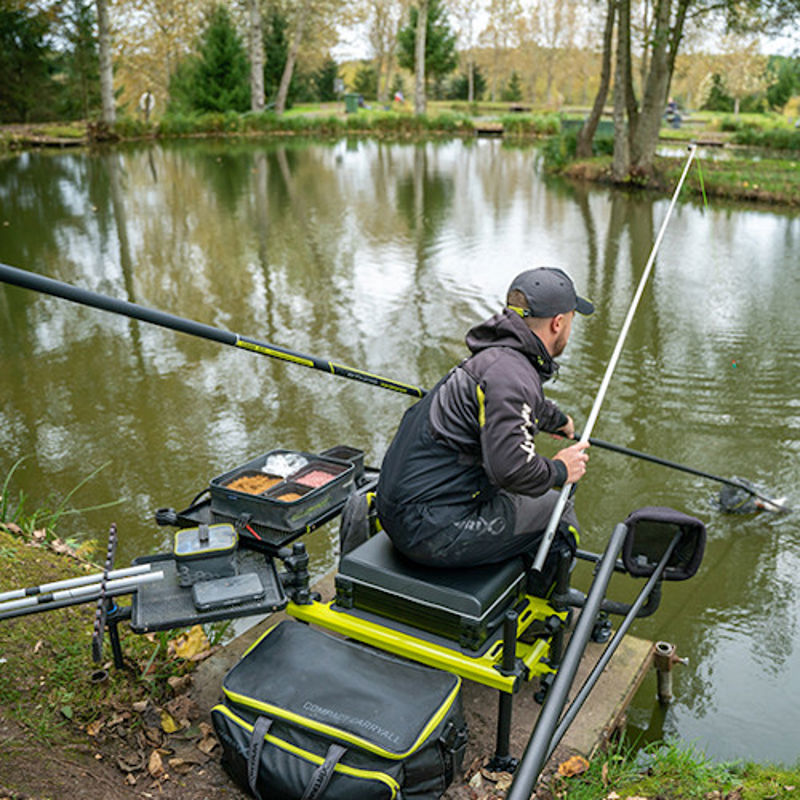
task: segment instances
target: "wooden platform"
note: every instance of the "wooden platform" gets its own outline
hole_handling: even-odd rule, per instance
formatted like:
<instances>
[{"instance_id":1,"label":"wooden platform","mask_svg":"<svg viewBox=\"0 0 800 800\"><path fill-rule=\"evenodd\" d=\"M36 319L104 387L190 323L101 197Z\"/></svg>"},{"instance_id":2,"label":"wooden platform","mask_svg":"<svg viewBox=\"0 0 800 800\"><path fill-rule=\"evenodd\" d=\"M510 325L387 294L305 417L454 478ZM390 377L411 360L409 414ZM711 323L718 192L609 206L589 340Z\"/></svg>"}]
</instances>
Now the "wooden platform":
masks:
<instances>
[{"instance_id":1,"label":"wooden platform","mask_svg":"<svg viewBox=\"0 0 800 800\"><path fill-rule=\"evenodd\" d=\"M592 692L545 769L545 774L576 753L589 759L623 723L625 712L641 682L652 665L653 646L651 642L627 635L610 661ZM475 773L494 754L498 703L498 691L465 680L463 687L463 702L470 733L470 738L464 763L465 773L454 782L443 797L447 800L471 800L475 797L483 797L493 786L491 780ZM268 628L287 617L282 611L263 620L236 638L211 658L198 666L191 696L205 713L220 699L222 678L237 662L248 647ZM536 681L524 684L515 696L511 736L511 755L518 758L522 756L541 708L533 698L537 688ZM568 700L578 691L604 649L604 645L590 643L577 674ZM334 593L334 573L329 573L314 586L324 600L332 598ZM475 791L482 782L483 788Z\"/></svg>"}]
</instances>

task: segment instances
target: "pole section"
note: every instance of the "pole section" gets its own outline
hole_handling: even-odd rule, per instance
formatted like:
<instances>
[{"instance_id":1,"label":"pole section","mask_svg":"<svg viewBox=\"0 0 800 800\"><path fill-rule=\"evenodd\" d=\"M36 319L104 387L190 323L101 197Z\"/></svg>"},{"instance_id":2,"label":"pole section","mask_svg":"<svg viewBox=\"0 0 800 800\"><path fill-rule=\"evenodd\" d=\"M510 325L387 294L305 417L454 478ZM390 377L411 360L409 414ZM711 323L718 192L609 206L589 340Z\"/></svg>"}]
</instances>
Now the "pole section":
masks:
<instances>
[{"instance_id":1,"label":"pole section","mask_svg":"<svg viewBox=\"0 0 800 800\"><path fill-rule=\"evenodd\" d=\"M598 415L612 376L615 369L639 302L650 274L659 248L673 209L691 163L698 147L694 144L689 146L690 153L660 229L627 314L583 432L580 440L581 444L588 442ZM567 482L562 489L537 552L533 565L533 570L541 572L572 487L571 483Z\"/></svg>"}]
</instances>

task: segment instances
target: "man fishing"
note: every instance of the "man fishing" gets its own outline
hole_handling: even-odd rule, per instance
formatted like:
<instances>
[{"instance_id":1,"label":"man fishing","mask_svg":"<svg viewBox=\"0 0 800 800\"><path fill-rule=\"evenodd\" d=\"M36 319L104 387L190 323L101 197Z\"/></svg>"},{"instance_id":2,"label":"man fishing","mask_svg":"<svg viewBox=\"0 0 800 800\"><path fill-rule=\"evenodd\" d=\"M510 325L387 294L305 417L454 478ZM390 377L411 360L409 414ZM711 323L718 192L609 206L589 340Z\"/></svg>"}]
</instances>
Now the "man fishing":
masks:
<instances>
[{"instance_id":1,"label":"man fishing","mask_svg":"<svg viewBox=\"0 0 800 800\"><path fill-rule=\"evenodd\" d=\"M499 562L520 555L533 557L560 495L554 488L578 481L585 474L588 458L586 441L564 448L551 459L537 453L534 440L539 431L574 436L574 421L544 396L542 385L559 369L554 359L562 353L569 339L575 312L587 315L595 311L590 301L578 296L571 278L559 268L544 267L521 272L509 286L506 308L467 332L466 343L472 355L450 371L429 393L406 412L383 461L377 491L377 510L382 525L398 550L414 561L430 566L459 567ZM557 551L567 547L574 553L579 528L571 500L565 508L539 590L546 591Z\"/></svg>"}]
</instances>

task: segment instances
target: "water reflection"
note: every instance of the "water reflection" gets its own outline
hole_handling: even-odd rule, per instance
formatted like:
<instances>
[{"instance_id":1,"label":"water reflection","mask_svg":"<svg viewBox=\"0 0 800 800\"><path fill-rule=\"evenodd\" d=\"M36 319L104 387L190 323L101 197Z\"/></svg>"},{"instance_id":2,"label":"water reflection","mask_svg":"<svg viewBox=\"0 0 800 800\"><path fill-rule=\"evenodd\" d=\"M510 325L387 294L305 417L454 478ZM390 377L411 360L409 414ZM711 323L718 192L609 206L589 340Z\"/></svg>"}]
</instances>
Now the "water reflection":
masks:
<instances>
[{"instance_id":1,"label":"water reflection","mask_svg":"<svg viewBox=\"0 0 800 800\"><path fill-rule=\"evenodd\" d=\"M499 307L512 275L538 263L567 267L599 312L578 322L550 395L581 421L585 421L669 200L560 182L542 176L536 148L509 148L492 141L405 144L344 140L330 144L202 141L84 153L28 154L0 162L0 232L0 260L90 289L422 386L430 386L465 355L464 331ZM274 446L319 450L341 442L359 447L377 464L409 399L398 395L10 287L0 287L0 367L4 389L0 423L3 472L25 454L18 484L32 500L52 491L63 495L96 467L111 462L75 500L80 505L123 499L113 514L121 533L119 563L168 545L169 532L153 524L153 509L163 505L182 507L214 476ZM798 500L800 344L800 275L795 268L800 226L797 215L685 203L676 208L595 429L596 436L723 476L741 475ZM667 585L659 614L634 626L640 636L675 641L692 664L676 674L677 703L663 714L654 709L654 680L648 678L630 714L636 728L694 739L714 755L794 760L797 744L783 734L795 724L800 686L797 575L800 557L795 517L723 517L710 504L718 487L698 478L596 449L575 498L588 547L601 548L615 523L641 504L671 505L705 519L710 533L706 561L692 583ZM307 538L317 575L333 565L336 529L331 525ZM66 523L68 534L104 540L111 514L99 511Z\"/></svg>"}]
</instances>

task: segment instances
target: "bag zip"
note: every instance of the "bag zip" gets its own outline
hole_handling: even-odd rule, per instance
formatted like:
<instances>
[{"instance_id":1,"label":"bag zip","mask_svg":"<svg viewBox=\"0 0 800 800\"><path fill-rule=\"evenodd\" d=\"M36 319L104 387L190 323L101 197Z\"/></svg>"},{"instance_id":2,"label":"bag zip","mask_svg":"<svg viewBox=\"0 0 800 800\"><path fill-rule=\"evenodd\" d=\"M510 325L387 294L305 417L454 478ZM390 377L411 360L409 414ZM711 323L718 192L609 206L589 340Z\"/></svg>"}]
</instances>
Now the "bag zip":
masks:
<instances>
[{"instance_id":1,"label":"bag zip","mask_svg":"<svg viewBox=\"0 0 800 800\"><path fill-rule=\"evenodd\" d=\"M334 771L360 779L383 782L391 793L391 800L398 798L400 787L397 781L389 775L380 771L366 770L348 766L337 762L334 767ZM264 738L266 742L317 766L324 764L325 758L287 742L267 732ZM226 706L218 705L211 709L227 717L235 724L252 734L254 726L238 716Z\"/></svg>"}]
</instances>

